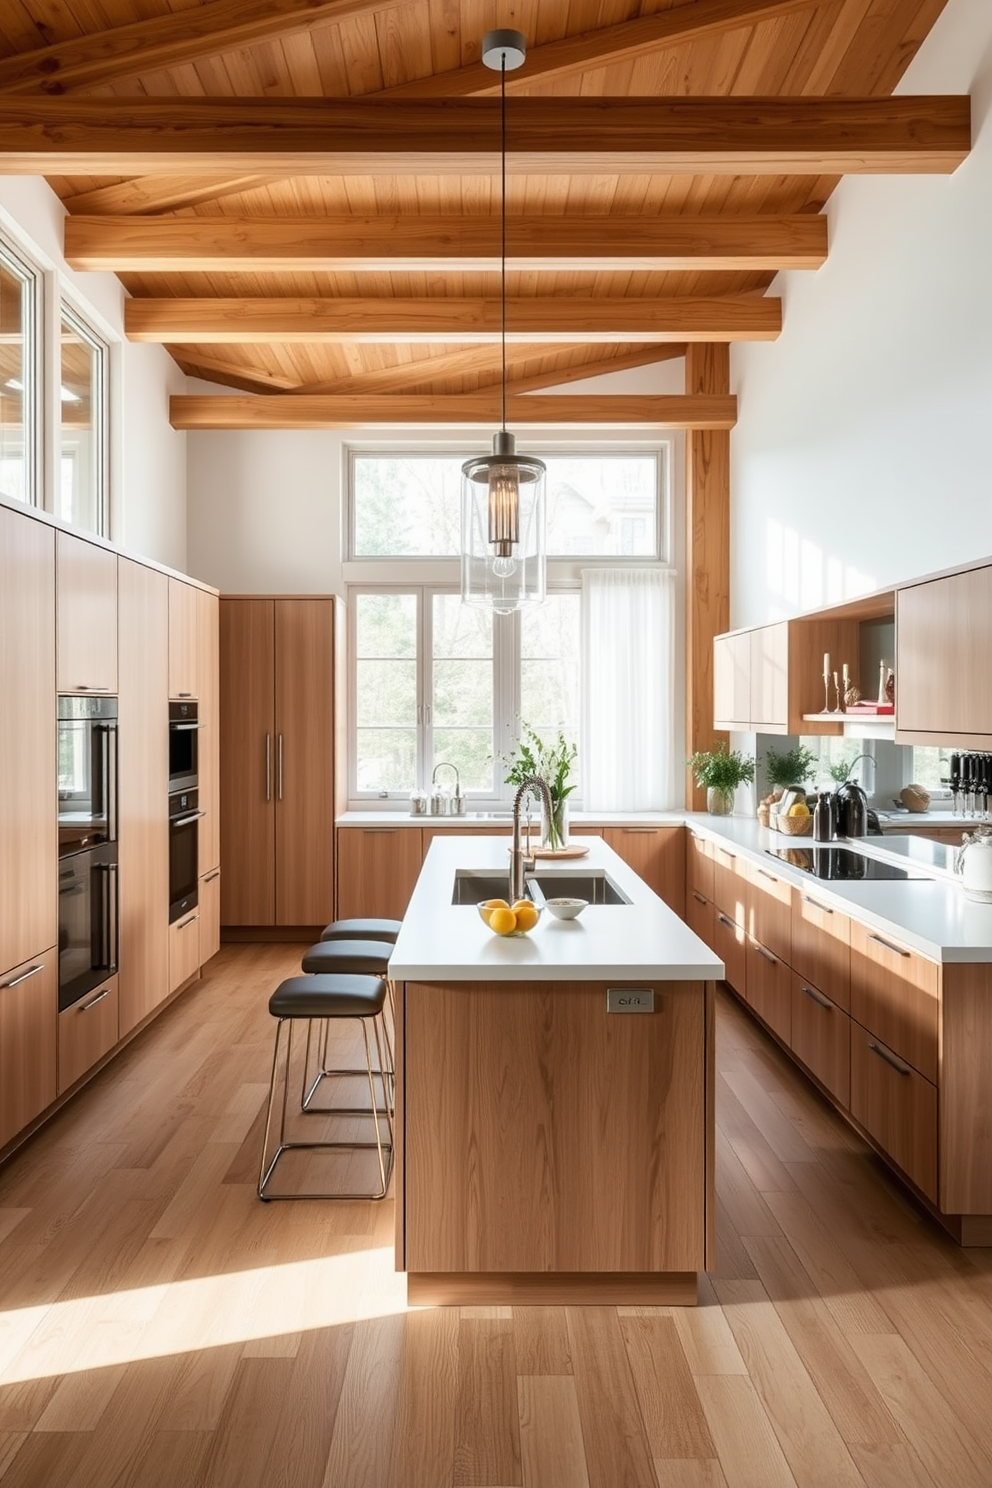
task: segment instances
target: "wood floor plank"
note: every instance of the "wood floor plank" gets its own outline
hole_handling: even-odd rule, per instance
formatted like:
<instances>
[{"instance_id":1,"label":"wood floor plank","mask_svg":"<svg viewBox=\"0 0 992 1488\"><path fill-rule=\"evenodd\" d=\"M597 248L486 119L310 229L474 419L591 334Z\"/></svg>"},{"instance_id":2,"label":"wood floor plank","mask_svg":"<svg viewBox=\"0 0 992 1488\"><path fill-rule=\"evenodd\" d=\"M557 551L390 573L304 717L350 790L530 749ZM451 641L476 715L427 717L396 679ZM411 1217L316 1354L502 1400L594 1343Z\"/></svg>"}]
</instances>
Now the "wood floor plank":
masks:
<instances>
[{"instance_id":1,"label":"wood floor plank","mask_svg":"<svg viewBox=\"0 0 992 1488\"><path fill-rule=\"evenodd\" d=\"M295 1360L243 1360L239 1363L229 1396L203 1465L204 1479L213 1488L258 1488L269 1483L268 1460L275 1447L271 1425L289 1405Z\"/></svg>"},{"instance_id":2,"label":"wood floor plank","mask_svg":"<svg viewBox=\"0 0 992 1488\"><path fill-rule=\"evenodd\" d=\"M781 1229L764 1197L755 1187L730 1144L718 1129L716 1148L716 1165L717 1183L720 1200L735 1231L740 1236L781 1234Z\"/></svg>"},{"instance_id":3,"label":"wood floor plank","mask_svg":"<svg viewBox=\"0 0 992 1488\"><path fill-rule=\"evenodd\" d=\"M696 1459L675 1460L655 1459L654 1468L659 1488L727 1488L727 1480L717 1459L706 1460Z\"/></svg>"},{"instance_id":4,"label":"wood floor plank","mask_svg":"<svg viewBox=\"0 0 992 1488\"><path fill-rule=\"evenodd\" d=\"M345 1483L351 1488L378 1488L389 1480L388 1476L397 1399L399 1395L405 1326L405 1317L398 1315L357 1323L355 1327L321 1488L338 1488Z\"/></svg>"},{"instance_id":5,"label":"wood floor plank","mask_svg":"<svg viewBox=\"0 0 992 1488\"><path fill-rule=\"evenodd\" d=\"M788 1170L775 1153L728 1083L724 1074L717 1077L718 1107L718 1125L759 1193L793 1190L795 1186Z\"/></svg>"},{"instance_id":6,"label":"wood floor plank","mask_svg":"<svg viewBox=\"0 0 992 1488\"><path fill-rule=\"evenodd\" d=\"M3 1479L4 1488L67 1488L74 1465L88 1439L85 1435L70 1433L30 1433L5 1471Z\"/></svg>"},{"instance_id":7,"label":"wood floor plank","mask_svg":"<svg viewBox=\"0 0 992 1488\"><path fill-rule=\"evenodd\" d=\"M816 1157L814 1151L797 1132L795 1126L776 1104L751 1068L727 1072L722 1076L733 1093L745 1107L755 1125L777 1158L784 1163L811 1161Z\"/></svg>"},{"instance_id":8,"label":"wood floor plank","mask_svg":"<svg viewBox=\"0 0 992 1488\"><path fill-rule=\"evenodd\" d=\"M820 1295L824 1299L844 1333L881 1333L895 1331L885 1311L861 1283L854 1268L803 1196L794 1190L790 1193L771 1194L767 1201L798 1259Z\"/></svg>"},{"instance_id":9,"label":"wood floor plank","mask_svg":"<svg viewBox=\"0 0 992 1488\"><path fill-rule=\"evenodd\" d=\"M852 1443L849 1449L861 1473L867 1488L937 1488L935 1481L926 1471L915 1452L904 1442L892 1443Z\"/></svg>"},{"instance_id":10,"label":"wood floor plank","mask_svg":"<svg viewBox=\"0 0 992 1488\"><path fill-rule=\"evenodd\" d=\"M557 1307L527 1307L519 1306L512 1309L515 1355L518 1374L522 1376L549 1375L553 1376L572 1374L572 1364L568 1332L564 1310Z\"/></svg>"},{"instance_id":11,"label":"wood floor plank","mask_svg":"<svg viewBox=\"0 0 992 1488\"><path fill-rule=\"evenodd\" d=\"M589 1488L578 1403L574 1378L569 1375L557 1376L546 1374L520 1376L517 1382L523 1488Z\"/></svg>"},{"instance_id":12,"label":"wood floor plank","mask_svg":"<svg viewBox=\"0 0 992 1488\"><path fill-rule=\"evenodd\" d=\"M679 1309L674 1316L677 1331L693 1377L697 1379L707 1375L747 1374L747 1369L736 1342L710 1283L706 1280L700 1286L700 1305L693 1309Z\"/></svg>"},{"instance_id":13,"label":"wood floor plank","mask_svg":"<svg viewBox=\"0 0 992 1488\"><path fill-rule=\"evenodd\" d=\"M460 1319L458 1331L458 1360L459 1388L455 1420L455 1454L453 1482L456 1488L473 1488L477 1485L499 1484L503 1488L519 1488L522 1482L516 1373L512 1321L507 1319Z\"/></svg>"},{"instance_id":14,"label":"wood floor plank","mask_svg":"<svg viewBox=\"0 0 992 1488\"><path fill-rule=\"evenodd\" d=\"M453 1474L455 1416L458 1394L458 1340L459 1322L457 1309L412 1312L407 1317L389 1476L390 1488L437 1488L451 1483Z\"/></svg>"},{"instance_id":15,"label":"wood floor plank","mask_svg":"<svg viewBox=\"0 0 992 1488\"><path fill-rule=\"evenodd\" d=\"M169 1432L158 1431L147 1438L146 1451L135 1467L134 1488L205 1488L204 1465L211 1441L210 1434L206 1432L182 1431Z\"/></svg>"},{"instance_id":16,"label":"wood floor plank","mask_svg":"<svg viewBox=\"0 0 992 1488\"><path fill-rule=\"evenodd\" d=\"M298 1355L293 1363L289 1387L281 1406L279 1441L273 1440L271 1431L264 1480L266 1488L314 1488L322 1481L330 1449L338 1406L353 1339L353 1325L314 1330L305 1335Z\"/></svg>"},{"instance_id":17,"label":"wood floor plank","mask_svg":"<svg viewBox=\"0 0 992 1488\"><path fill-rule=\"evenodd\" d=\"M590 1488L656 1488L655 1480L621 1328L614 1309L607 1307L575 1307L566 1309L574 1373Z\"/></svg>"},{"instance_id":18,"label":"wood floor plank","mask_svg":"<svg viewBox=\"0 0 992 1488\"><path fill-rule=\"evenodd\" d=\"M0 1478L1 1480L28 1436L28 1431L12 1431L0 1430Z\"/></svg>"},{"instance_id":19,"label":"wood floor plank","mask_svg":"<svg viewBox=\"0 0 992 1488\"><path fill-rule=\"evenodd\" d=\"M729 1488L797 1488L795 1480L750 1379L743 1375L705 1375L696 1380L701 1400Z\"/></svg>"},{"instance_id":20,"label":"wood floor plank","mask_svg":"<svg viewBox=\"0 0 992 1488\"><path fill-rule=\"evenodd\" d=\"M670 1318L632 1317L620 1318L620 1326L635 1382L651 1455L655 1458L706 1459L715 1457L715 1449L674 1321Z\"/></svg>"}]
</instances>

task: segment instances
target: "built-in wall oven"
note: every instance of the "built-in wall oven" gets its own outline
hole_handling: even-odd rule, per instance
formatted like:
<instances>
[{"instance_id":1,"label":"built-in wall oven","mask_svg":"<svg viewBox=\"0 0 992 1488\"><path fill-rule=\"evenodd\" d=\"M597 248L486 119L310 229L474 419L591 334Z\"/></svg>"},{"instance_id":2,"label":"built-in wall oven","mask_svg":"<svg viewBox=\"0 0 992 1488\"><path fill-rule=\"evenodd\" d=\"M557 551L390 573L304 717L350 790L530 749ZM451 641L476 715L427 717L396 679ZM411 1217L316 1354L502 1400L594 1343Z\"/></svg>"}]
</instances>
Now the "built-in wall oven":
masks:
<instances>
[{"instance_id":1,"label":"built-in wall oven","mask_svg":"<svg viewBox=\"0 0 992 1488\"><path fill-rule=\"evenodd\" d=\"M198 704L194 701L169 702L169 794L196 789L198 782L198 734L200 726L198 715Z\"/></svg>"},{"instance_id":2,"label":"built-in wall oven","mask_svg":"<svg viewBox=\"0 0 992 1488\"><path fill-rule=\"evenodd\" d=\"M116 972L118 960L117 698L61 696L58 701L59 978L59 1010L69 1007Z\"/></svg>"},{"instance_id":3,"label":"built-in wall oven","mask_svg":"<svg viewBox=\"0 0 992 1488\"><path fill-rule=\"evenodd\" d=\"M194 790L171 793L169 797L169 845L170 891L169 922L173 923L198 904L198 824L204 813L198 807L198 792Z\"/></svg>"}]
</instances>

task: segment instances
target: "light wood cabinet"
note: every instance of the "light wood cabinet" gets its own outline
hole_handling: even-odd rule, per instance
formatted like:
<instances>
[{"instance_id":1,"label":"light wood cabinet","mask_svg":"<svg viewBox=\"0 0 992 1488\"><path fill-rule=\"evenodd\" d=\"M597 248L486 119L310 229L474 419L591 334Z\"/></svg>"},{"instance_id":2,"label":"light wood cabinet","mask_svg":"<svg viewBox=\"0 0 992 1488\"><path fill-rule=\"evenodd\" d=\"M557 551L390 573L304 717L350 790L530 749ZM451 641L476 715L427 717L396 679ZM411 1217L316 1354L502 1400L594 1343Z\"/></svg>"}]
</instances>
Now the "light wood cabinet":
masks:
<instances>
[{"instance_id":1,"label":"light wood cabinet","mask_svg":"<svg viewBox=\"0 0 992 1488\"><path fill-rule=\"evenodd\" d=\"M715 727L783 735L800 733L841 734L843 724L833 721L804 722L804 715L819 713L823 708L823 653L830 652L838 672L846 659L857 674L860 664L860 632L856 618L826 616L793 619L719 636L714 639Z\"/></svg>"},{"instance_id":2,"label":"light wood cabinet","mask_svg":"<svg viewBox=\"0 0 992 1488\"><path fill-rule=\"evenodd\" d=\"M168 793L168 578L153 570L122 557L119 568L119 804L120 924L119 1023L121 1037L130 1032L169 995L168 952L169 860Z\"/></svg>"},{"instance_id":3,"label":"light wood cabinet","mask_svg":"<svg viewBox=\"0 0 992 1488\"><path fill-rule=\"evenodd\" d=\"M705 995L701 983L655 983L655 1013L626 1018L607 1013L604 984L507 982L437 985L405 984L403 1002L404 1268L409 1272L534 1273L694 1272L705 1267L706 1187ZM616 1120L603 1120L606 1109L615 1109Z\"/></svg>"},{"instance_id":4,"label":"light wood cabinet","mask_svg":"<svg viewBox=\"0 0 992 1488\"><path fill-rule=\"evenodd\" d=\"M786 1044L790 1044L791 1032L792 985L793 973L788 964L762 944L748 937L747 941L746 998L749 1005L769 1028Z\"/></svg>"},{"instance_id":5,"label":"light wood cabinet","mask_svg":"<svg viewBox=\"0 0 992 1488\"><path fill-rule=\"evenodd\" d=\"M343 827L337 833L338 883L336 918L364 916L402 919L421 869L423 858L421 832L416 828Z\"/></svg>"},{"instance_id":6,"label":"light wood cabinet","mask_svg":"<svg viewBox=\"0 0 992 1488\"><path fill-rule=\"evenodd\" d=\"M57 533L57 689L59 693L82 693L115 694L118 689L117 651L118 623L118 559L116 553L62 531Z\"/></svg>"},{"instance_id":7,"label":"light wood cabinet","mask_svg":"<svg viewBox=\"0 0 992 1488\"><path fill-rule=\"evenodd\" d=\"M706 899L712 901L714 897L714 883L713 842L688 827L686 838L686 884L687 894L695 891Z\"/></svg>"},{"instance_id":8,"label":"light wood cabinet","mask_svg":"<svg viewBox=\"0 0 992 1488\"><path fill-rule=\"evenodd\" d=\"M850 1109L853 1116L927 1197L935 1202L937 1195L937 1093L935 1086L873 1033L851 1021L851 1076Z\"/></svg>"},{"instance_id":9,"label":"light wood cabinet","mask_svg":"<svg viewBox=\"0 0 992 1488\"><path fill-rule=\"evenodd\" d=\"M58 1095L63 1094L112 1050L119 1037L119 985L117 976L58 1014Z\"/></svg>"},{"instance_id":10,"label":"light wood cabinet","mask_svg":"<svg viewBox=\"0 0 992 1488\"><path fill-rule=\"evenodd\" d=\"M198 842L199 875L203 876L220 865L220 702L219 665L219 602L217 596L204 590L197 590L197 676L199 687L198 776L198 807L204 814L199 821Z\"/></svg>"},{"instance_id":11,"label":"light wood cabinet","mask_svg":"<svg viewBox=\"0 0 992 1488\"><path fill-rule=\"evenodd\" d=\"M982 664L992 632L992 565L933 580L898 590L896 605L897 688L896 701L897 740L949 743L957 740L984 750L992 746L992 684L987 667Z\"/></svg>"},{"instance_id":12,"label":"light wood cabinet","mask_svg":"<svg viewBox=\"0 0 992 1488\"><path fill-rule=\"evenodd\" d=\"M168 695L170 699L198 698L199 694L198 663L198 615L199 591L195 586L171 577L168 581L169 678L168 683Z\"/></svg>"},{"instance_id":13,"label":"light wood cabinet","mask_svg":"<svg viewBox=\"0 0 992 1488\"><path fill-rule=\"evenodd\" d=\"M792 885L764 866L748 861L747 868L746 914L745 926L750 936L783 961L791 963L792 949Z\"/></svg>"},{"instance_id":14,"label":"light wood cabinet","mask_svg":"<svg viewBox=\"0 0 992 1488\"><path fill-rule=\"evenodd\" d=\"M169 989L172 993L195 975L200 965L200 907L169 926Z\"/></svg>"},{"instance_id":15,"label":"light wood cabinet","mask_svg":"<svg viewBox=\"0 0 992 1488\"><path fill-rule=\"evenodd\" d=\"M696 889L687 890L685 919L690 929L707 945L713 949L715 908L712 902Z\"/></svg>"},{"instance_id":16,"label":"light wood cabinet","mask_svg":"<svg viewBox=\"0 0 992 1488\"><path fill-rule=\"evenodd\" d=\"M743 929L746 922L746 897L747 893L746 862L737 852L721 843L713 843L713 899L717 909Z\"/></svg>"},{"instance_id":17,"label":"light wood cabinet","mask_svg":"<svg viewBox=\"0 0 992 1488\"><path fill-rule=\"evenodd\" d=\"M714 641L713 662L714 692L714 728L718 730L745 729L750 727L751 634L748 630L717 636Z\"/></svg>"},{"instance_id":18,"label":"light wood cabinet","mask_svg":"<svg viewBox=\"0 0 992 1488\"><path fill-rule=\"evenodd\" d=\"M57 1039L58 957L54 946L41 955L0 975L0 1150L55 1100L57 1092Z\"/></svg>"},{"instance_id":19,"label":"light wood cabinet","mask_svg":"<svg viewBox=\"0 0 992 1488\"><path fill-rule=\"evenodd\" d=\"M847 1108L850 1101L850 1058L851 1020L846 1012L803 977L795 976L792 982L791 1015L791 1047L796 1056L842 1107Z\"/></svg>"},{"instance_id":20,"label":"light wood cabinet","mask_svg":"<svg viewBox=\"0 0 992 1488\"><path fill-rule=\"evenodd\" d=\"M0 800L0 968L16 967L57 942L57 744L55 670L55 544L52 529L0 506Z\"/></svg>"},{"instance_id":21,"label":"light wood cabinet","mask_svg":"<svg viewBox=\"0 0 992 1488\"><path fill-rule=\"evenodd\" d=\"M220 868L215 868L199 879L199 966L205 965L220 949L220 909L221 877Z\"/></svg>"},{"instance_id":22,"label":"light wood cabinet","mask_svg":"<svg viewBox=\"0 0 992 1488\"><path fill-rule=\"evenodd\" d=\"M685 911L685 827L679 826L635 827L605 827L603 834L605 841L638 875L660 897L681 917Z\"/></svg>"},{"instance_id":23,"label":"light wood cabinet","mask_svg":"<svg viewBox=\"0 0 992 1488\"><path fill-rule=\"evenodd\" d=\"M836 1005L849 1012L851 960L850 952L851 920L839 910L823 903L814 895L798 888L794 890L792 925L792 964L799 976L807 979Z\"/></svg>"},{"instance_id":24,"label":"light wood cabinet","mask_svg":"<svg viewBox=\"0 0 992 1488\"><path fill-rule=\"evenodd\" d=\"M851 1015L888 1047L932 1082L936 1082L938 1066L939 966L891 938L853 920L851 930Z\"/></svg>"},{"instance_id":25,"label":"light wood cabinet","mask_svg":"<svg viewBox=\"0 0 992 1488\"><path fill-rule=\"evenodd\" d=\"M334 908L335 728L336 724L335 663L336 601L329 599L223 599L220 612L221 792L222 923L237 926L317 926L330 921Z\"/></svg>"},{"instance_id":26,"label":"light wood cabinet","mask_svg":"<svg viewBox=\"0 0 992 1488\"><path fill-rule=\"evenodd\" d=\"M750 634L750 709L749 716L751 728L765 732L787 732L789 722L789 651L790 629L788 621L756 628Z\"/></svg>"},{"instance_id":27,"label":"light wood cabinet","mask_svg":"<svg viewBox=\"0 0 992 1488\"><path fill-rule=\"evenodd\" d=\"M715 905L714 908L711 948L725 965L725 981L742 998L746 997L747 959L747 939L745 929Z\"/></svg>"}]
</instances>

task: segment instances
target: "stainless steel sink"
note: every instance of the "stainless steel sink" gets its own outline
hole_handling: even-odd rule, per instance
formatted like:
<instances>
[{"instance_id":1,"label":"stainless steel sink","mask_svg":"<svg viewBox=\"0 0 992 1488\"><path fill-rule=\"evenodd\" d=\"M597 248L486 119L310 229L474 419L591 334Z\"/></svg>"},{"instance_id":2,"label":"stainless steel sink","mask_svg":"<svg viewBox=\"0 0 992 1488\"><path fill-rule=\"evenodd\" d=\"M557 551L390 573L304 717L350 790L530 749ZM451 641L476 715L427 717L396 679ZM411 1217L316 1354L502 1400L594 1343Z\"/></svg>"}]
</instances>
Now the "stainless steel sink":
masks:
<instances>
[{"instance_id":1,"label":"stainless steel sink","mask_svg":"<svg viewBox=\"0 0 992 1488\"><path fill-rule=\"evenodd\" d=\"M474 820L499 821L512 821L512 812L506 811L498 812L473 812L467 813L467 818Z\"/></svg>"},{"instance_id":2,"label":"stainless steel sink","mask_svg":"<svg viewBox=\"0 0 992 1488\"><path fill-rule=\"evenodd\" d=\"M536 904L541 905L549 898L570 897L584 899L591 904L610 905L628 905L632 902L603 870L580 869L572 870L556 868L550 871L539 870L527 876L527 883Z\"/></svg>"},{"instance_id":3,"label":"stainless steel sink","mask_svg":"<svg viewBox=\"0 0 992 1488\"><path fill-rule=\"evenodd\" d=\"M458 905L476 905L488 899L499 898L507 899L509 887L509 869L505 872L499 874L489 870L456 870L451 904Z\"/></svg>"}]
</instances>

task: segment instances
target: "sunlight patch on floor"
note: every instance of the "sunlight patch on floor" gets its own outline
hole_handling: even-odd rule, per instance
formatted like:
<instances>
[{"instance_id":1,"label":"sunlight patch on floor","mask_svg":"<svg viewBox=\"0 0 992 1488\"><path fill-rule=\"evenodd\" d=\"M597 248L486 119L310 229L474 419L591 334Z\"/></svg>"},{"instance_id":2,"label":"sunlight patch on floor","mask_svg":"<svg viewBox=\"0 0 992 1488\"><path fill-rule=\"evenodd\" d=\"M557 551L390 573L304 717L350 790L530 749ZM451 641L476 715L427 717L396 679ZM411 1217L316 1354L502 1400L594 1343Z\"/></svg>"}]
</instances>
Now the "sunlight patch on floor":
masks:
<instances>
[{"instance_id":1,"label":"sunlight patch on floor","mask_svg":"<svg viewBox=\"0 0 992 1488\"><path fill-rule=\"evenodd\" d=\"M371 1249L17 1309L0 1311L0 1386L378 1318L407 1312L405 1274L394 1272L392 1246Z\"/></svg>"}]
</instances>

